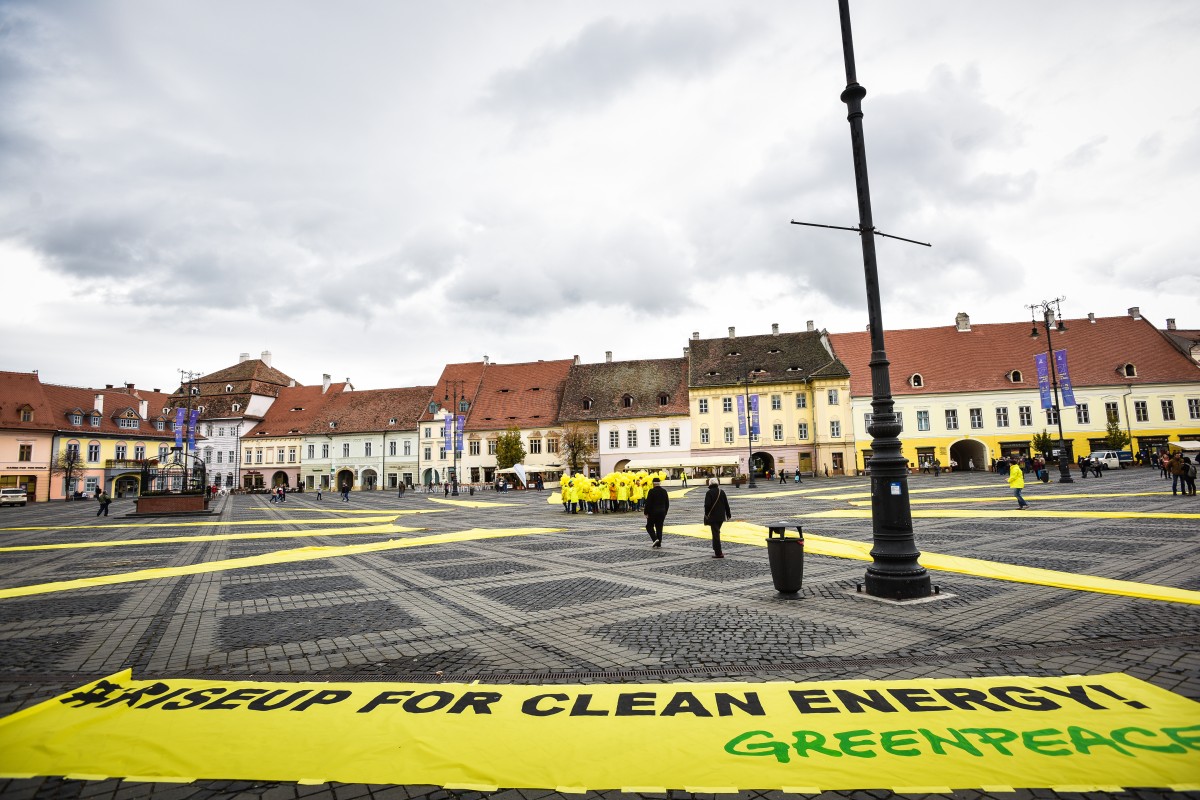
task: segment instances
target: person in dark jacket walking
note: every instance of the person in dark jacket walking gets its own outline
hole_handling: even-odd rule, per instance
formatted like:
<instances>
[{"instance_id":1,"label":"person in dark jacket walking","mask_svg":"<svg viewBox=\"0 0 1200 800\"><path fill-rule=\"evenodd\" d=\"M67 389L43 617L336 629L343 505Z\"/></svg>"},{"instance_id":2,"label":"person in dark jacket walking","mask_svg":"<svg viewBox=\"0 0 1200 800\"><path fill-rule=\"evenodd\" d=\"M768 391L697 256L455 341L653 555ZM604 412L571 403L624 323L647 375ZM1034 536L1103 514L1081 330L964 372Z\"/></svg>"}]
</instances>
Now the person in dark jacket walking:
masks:
<instances>
[{"instance_id":1,"label":"person in dark jacket walking","mask_svg":"<svg viewBox=\"0 0 1200 800\"><path fill-rule=\"evenodd\" d=\"M111 503L111 496L105 491L102 489L98 491L96 496L99 506L96 516L98 517L102 515L106 517L108 516L109 507Z\"/></svg>"},{"instance_id":2,"label":"person in dark jacket walking","mask_svg":"<svg viewBox=\"0 0 1200 800\"><path fill-rule=\"evenodd\" d=\"M646 530L653 542L652 547L661 548L664 521L669 509L669 497L665 489L661 487L659 478L653 478L652 487L647 494L644 505L644 513L646 517Z\"/></svg>"},{"instance_id":3,"label":"person in dark jacket walking","mask_svg":"<svg viewBox=\"0 0 1200 800\"><path fill-rule=\"evenodd\" d=\"M704 523L709 526L712 534L712 542L714 553L713 558L723 558L722 546L720 536L721 527L726 520L731 519L731 512L727 497L720 488L718 482L715 478L710 480L710 484L704 499Z\"/></svg>"}]
</instances>

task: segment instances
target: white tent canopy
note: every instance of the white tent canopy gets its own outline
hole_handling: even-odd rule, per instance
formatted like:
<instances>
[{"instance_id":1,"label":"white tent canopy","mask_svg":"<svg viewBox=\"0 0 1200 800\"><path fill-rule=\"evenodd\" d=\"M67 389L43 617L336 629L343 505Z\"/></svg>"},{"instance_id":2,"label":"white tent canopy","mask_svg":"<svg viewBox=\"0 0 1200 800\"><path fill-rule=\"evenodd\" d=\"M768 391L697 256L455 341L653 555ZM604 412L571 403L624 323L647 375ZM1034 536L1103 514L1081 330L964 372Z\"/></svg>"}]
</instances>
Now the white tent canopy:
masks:
<instances>
[{"instance_id":1,"label":"white tent canopy","mask_svg":"<svg viewBox=\"0 0 1200 800\"><path fill-rule=\"evenodd\" d=\"M738 456L724 455L714 455L712 456L665 456L654 458L631 459L625 466L625 470L653 469L664 468L678 468L682 469L731 466L737 467L740 463Z\"/></svg>"},{"instance_id":2,"label":"white tent canopy","mask_svg":"<svg viewBox=\"0 0 1200 800\"><path fill-rule=\"evenodd\" d=\"M1188 440L1182 440L1177 442L1168 442L1168 447L1186 452L1200 452L1200 441Z\"/></svg>"},{"instance_id":3,"label":"white tent canopy","mask_svg":"<svg viewBox=\"0 0 1200 800\"><path fill-rule=\"evenodd\" d=\"M548 472L561 472L564 468L560 466L540 465L525 465L519 464L512 467L503 469L498 469L496 474L519 474L517 467L521 467L527 473L535 473L544 474Z\"/></svg>"}]
</instances>

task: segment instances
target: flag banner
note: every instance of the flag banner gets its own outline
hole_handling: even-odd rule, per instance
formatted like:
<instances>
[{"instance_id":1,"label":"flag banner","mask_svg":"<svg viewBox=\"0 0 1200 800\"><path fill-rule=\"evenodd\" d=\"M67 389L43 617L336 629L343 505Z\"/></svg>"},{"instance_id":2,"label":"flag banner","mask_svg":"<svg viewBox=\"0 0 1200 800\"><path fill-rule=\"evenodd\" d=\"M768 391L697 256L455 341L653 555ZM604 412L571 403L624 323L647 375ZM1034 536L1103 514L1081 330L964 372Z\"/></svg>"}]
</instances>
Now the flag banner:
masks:
<instances>
[{"instance_id":1,"label":"flag banner","mask_svg":"<svg viewBox=\"0 0 1200 800\"><path fill-rule=\"evenodd\" d=\"M1047 354L1039 354L1035 356L1035 361L1041 405L1042 409L1049 409L1053 407L1048 360Z\"/></svg>"},{"instance_id":2,"label":"flag banner","mask_svg":"<svg viewBox=\"0 0 1200 800\"><path fill-rule=\"evenodd\" d=\"M1067 363L1067 355L1066 350L1055 350L1054 355L1059 387L1061 392L1062 404L1065 407L1070 407L1076 405Z\"/></svg>"},{"instance_id":3,"label":"flag banner","mask_svg":"<svg viewBox=\"0 0 1200 800\"><path fill-rule=\"evenodd\" d=\"M451 416L447 416L444 420L443 435L444 440L443 445L444 450L448 453L452 451L454 439L454 429L455 417Z\"/></svg>"},{"instance_id":4,"label":"flag banner","mask_svg":"<svg viewBox=\"0 0 1200 800\"><path fill-rule=\"evenodd\" d=\"M454 448L456 452L463 453L463 440L465 425L465 416L461 415L456 416L455 435L455 441Z\"/></svg>"},{"instance_id":5,"label":"flag banner","mask_svg":"<svg viewBox=\"0 0 1200 800\"><path fill-rule=\"evenodd\" d=\"M730 793L755 789L807 794L860 789L888 789L899 793L948 794L957 788L1009 793L1018 787L1076 793L1121 791L1121 787L1200 788L1200 703L1121 673L1066 676L718 683L517 685L474 683L281 682L161 677L135 680L128 669L0 719L0 779L49 775L156 782L223 780L422 785L491 792L508 787L579 793L587 791Z\"/></svg>"},{"instance_id":6,"label":"flag banner","mask_svg":"<svg viewBox=\"0 0 1200 800\"><path fill-rule=\"evenodd\" d=\"M199 409L192 409L190 417L190 423L188 427L188 441L190 449L195 450L196 446L195 436L199 415Z\"/></svg>"},{"instance_id":7,"label":"flag banner","mask_svg":"<svg viewBox=\"0 0 1200 800\"><path fill-rule=\"evenodd\" d=\"M737 404L738 426L738 435L743 436L747 435L746 399L744 395L738 395L736 399Z\"/></svg>"},{"instance_id":8,"label":"flag banner","mask_svg":"<svg viewBox=\"0 0 1200 800\"><path fill-rule=\"evenodd\" d=\"M175 447L182 448L183 444L183 430L185 423L185 418L186 410L183 408L176 408L175 433Z\"/></svg>"},{"instance_id":9,"label":"flag banner","mask_svg":"<svg viewBox=\"0 0 1200 800\"><path fill-rule=\"evenodd\" d=\"M753 394L749 396L750 412L750 431L753 436L757 436L761 434L759 423L759 395Z\"/></svg>"}]
</instances>

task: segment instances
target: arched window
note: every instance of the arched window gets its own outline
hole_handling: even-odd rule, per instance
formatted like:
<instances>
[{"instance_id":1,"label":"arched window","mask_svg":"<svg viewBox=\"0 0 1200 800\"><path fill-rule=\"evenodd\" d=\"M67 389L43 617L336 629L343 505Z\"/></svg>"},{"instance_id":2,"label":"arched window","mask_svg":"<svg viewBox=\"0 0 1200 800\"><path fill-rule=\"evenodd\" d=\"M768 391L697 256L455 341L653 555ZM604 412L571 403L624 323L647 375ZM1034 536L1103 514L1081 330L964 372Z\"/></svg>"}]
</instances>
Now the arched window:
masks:
<instances>
[{"instance_id":1,"label":"arched window","mask_svg":"<svg viewBox=\"0 0 1200 800\"><path fill-rule=\"evenodd\" d=\"M231 384L227 384L225 388L225 392L228 393L232 393L233 391L233 387Z\"/></svg>"},{"instance_id":2,"label":"arched window","mask_svg":"<svg viewBox=\"0 0 1200 800\"><path fill-rule=\"evenodd\" d=\"M622 408L633 408L633 398L630 394L626 394L622 396Z\"/></svg>"},{"instance_id":3,"label":"arched window","mask_svg":"<svg viewBox=\"0 0 1200 800\"><path fill-rule=\"evenodd\" d=\"M588 397L584 397L582 403L584 410L589 410L593 408L594 402L592 398Z\"/></svg>"},{"instance_id":4,"label":"arched window","mask_svg":"<svg viewBox=\"0 0 1200 800\"><path fill-rule=\"evenodd\" d=\"M190 388L190 394L193 395L199 395L200 391L199 387L194 386Z\"/></svg>"},{"instance_id":5,"label":"arched window","mask_svg":"<svg viewBox=\"0 0 1200 800\"><path fill-rule=\"evenodd\" d=\"M233 403L231 406L231 410L234 412L238 412L241 410L241 406L237 403Z\"/></svg>"},{"instance_id":6,"label":"arched window","mask_svg":"<svg viewBox=\"0 0 1200 800\"><path fill-rule=\"evenodd\" d=\"M915 388L922 388L924 385L924 381L923 376L919 373L914 373L909 380L910 385Z\"/></svg>"},{"instance_id":7,"label":"arched window","mask_svg":"<svg viewBox=\"0 0 1200 800\"><path fill-rule=\"evenodd\" d=\"M666 393L660 393L658 396L658 402L660 406L664 406L668 405L669 401L669 395Z\"/></svg>"},{"instance_id":8,"label":"arched window","mask_svg":"<svg viewBox=\"0 0 1200 800\"><path fill-rule=\"evenodd\" d=\"M1137 377L1136 367L1131 363L1127 363L1122 367L1122 372L1125 377Z\"/></svg>"},{"instance_id":9,"label":"arched window","mask_svg":"<svg viewBox=\"0 0 1200 800\"><path fill-rule=\"evenodd\" d=\"M1023 382L1023 375L1021 371L1015 369L1010 372L1009 377L1010 381L1014 383L1018 383Z\"/></svg>"}]
</instances>

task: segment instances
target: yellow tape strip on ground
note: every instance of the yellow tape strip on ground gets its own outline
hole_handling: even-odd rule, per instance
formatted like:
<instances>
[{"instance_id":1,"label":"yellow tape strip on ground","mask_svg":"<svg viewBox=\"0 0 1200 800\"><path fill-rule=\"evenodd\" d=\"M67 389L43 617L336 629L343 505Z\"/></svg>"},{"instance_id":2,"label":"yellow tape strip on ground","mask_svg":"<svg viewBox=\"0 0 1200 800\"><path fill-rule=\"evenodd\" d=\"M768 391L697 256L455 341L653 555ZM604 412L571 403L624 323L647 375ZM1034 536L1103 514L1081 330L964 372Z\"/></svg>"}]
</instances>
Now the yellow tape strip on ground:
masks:
<instances>
[{"instance_id":1,"label":"yellow tape strip on ground","mask_svg":"<svg viewBox=\"0 0 1200 800\"><path fill-rule=\"evenodd\" d=\"M1069 500L1118 497L1141 497L1170 495L1165 492L1140 492L1136 493L1053 494L1023 496L1028 501L1041 502L1059 500ZM1009 493L992 497L948 498L927 498L910 500L910 505L925 505L959 503L968 504L1014 502L1013 494ZM871 506L871 500L852 500L849 505L856 506Z\"/></svg>"},{"instance_id":2,"label":"yellow tape strip on ground","mask_svg":"<svg viewBox=\"0 0 1200 800\"><path fill-rule=\"evenodd\" d=\"M1106 511L1040 510L1029 509L1022 511L1014 507L1008 511L981 509L919 509L912 512L912 518L944 519L955 518L999 519L1021 518L1058 519L1138 519L1191 520L1200 519L1200 513L1178 512L1148 512L1130 511L1110 512ZM868 509L832 509L795 515L799 518L848 519L870 519L873 513Z\"/></svg>"},{"instance_id":3,"label":"yellow tape strip on ground","mask_svg":"<svg viewBox=\"0 0 1200 800\"><path fill-rule=\"evenodd\" d=\"M405 527L386 524L350 528L322 529L299 531L266 531L236 534L146 538L142 539L63 543L51 543L35 545L0 547L0 553L48 550L64 550L86 548L99 548L146 545L151 544L168 544L210 541L228 541L316 537L321 536L365 535L387 535L422 531L426 528Z\"/></svg>"},{"instance_id":4,"label":"yellow tape strip on ground","mask_svg":"<svg viewBox=\"0 0 1200 800\"><path fill-rule=\"evenodd\" d=\"M510 507L522 505L517 503L486 501L462 500L455 500L444 498L426 498L431 502L459 507L474 508Z\"/></svg>"},{"instance_id":5,"label":"yellow tape strip on ground","mask_svg":"<svg viewBox=\"0 0 1200 800\"><path fill-rule=\"evenodd\" d=\"M409 547L564 531L558 528L475 529L398 540L338 546L313 546L239 558L214 561L181 566L156 568L56 582L0 589L0 600L69 590L143 581L282 563L288 563L365 554Z\"/></svg>"},{"instance_id":6,"label":"yellow tape strip on ground","mask_svg":"<svg viewBox=\"0 0 1200 800\"><path fill-rule=\"evenodd\" d=\"M210 520L162 523L145 523L132 520L122 524L85 524L54 526L37 526L0 528L0 533L11 532L88 529L105 530L124 527L139 528L220 527L229 526L298 525L316 525L320 524L341 525L359 525L369 523L386 523L395 519L396 513L387 513L371 512L374 516L363 518L294 519L234 520L226 521ZM444 513L439 509L430 509L423 512L412 511L403 513Z\"/></svg>"},{"instance_id":7,"label":"yellow tape strip on ground","mask_svg":"<svg viewBox=\"0 0 1200 800\"><path fill-rule=\"evenodd\" d=\"M255 507L244 509L246 512L277 513L281 511L292 512L298 512L361 515L373 515L388 514L392 515L415 514L444 513L443 509L418 508L396 509L368 509L350 508L339 505L330 506L301 506L285 508L271 507Z\"/></svg>"},{"instance_id":8,"label":"yellow tape strip on ground","mask_svg":"<svg viewBox=\"0 0 1200 800\"><path fill-rule=\"evenodd\" d=\"M757 683L569 684L544 685L230 681L168 678L135 680L125 671L0 719L0 778L52 775L179 780L235 780L532 789L728 792L772 789L818 791L886 788L921 792L1001 786L1099 791L1106 787L1195 787L1200 759L1200 704L1122 673L1082 676L960 678Z\"/></svg>"},{"instance_id":9,"label":"yellow tape strip on ground","mask_svg":"<svg viewBox=\"0 0 1200 800\"><path fill-rule=\"evenodd\" d=\"M1170 602L1200 605L1200 592L1129 581L1103 578L1081 574L1014 565L999 562L921 551L920 562L925 568L992 579ZM871 562L871 543L804 533L805 553ZM733 520L722 528L722 542L766 547L767 528ZM663 531L708 540L712 537L707 526L701 525L666 526Z\"/></svg>"}]
</instances>

